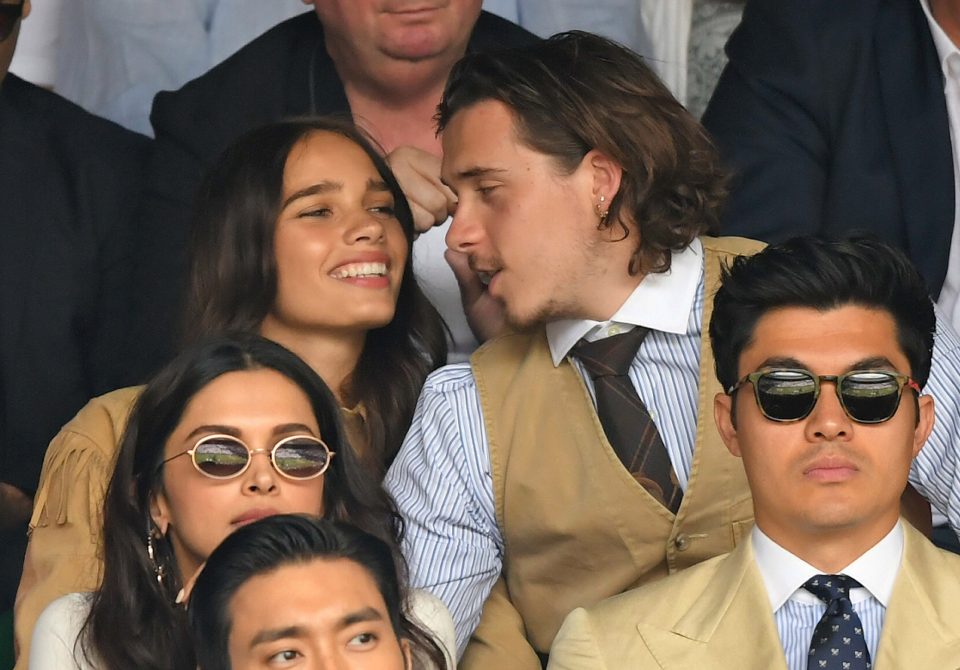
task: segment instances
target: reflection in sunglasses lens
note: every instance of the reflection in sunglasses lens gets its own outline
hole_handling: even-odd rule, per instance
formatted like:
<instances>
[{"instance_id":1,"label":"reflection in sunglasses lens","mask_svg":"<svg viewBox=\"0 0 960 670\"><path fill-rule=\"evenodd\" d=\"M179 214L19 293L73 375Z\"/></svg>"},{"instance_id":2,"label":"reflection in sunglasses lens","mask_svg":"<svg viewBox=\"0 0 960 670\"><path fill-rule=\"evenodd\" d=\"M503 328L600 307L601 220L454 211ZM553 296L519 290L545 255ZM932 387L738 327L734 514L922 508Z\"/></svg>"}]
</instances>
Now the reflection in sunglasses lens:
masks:
<instances>
[{"instance_id":1,"label":"reflection in sunglasses lens","mask_svg":"<svg viewBox=\"0 0 960 670\"><path fill-rule=\"evenodd\" d=\"M229 477L241 471L249 459L249 453L246 447L239 441L223 437L218 437L204 441L195 448L194 457L197 467L203 472L213 477Z\"/></svg>"},{"instance_id":2,"label":"reflection in sunglasses lens","mask_svg":"<svg viewBox=\"0 0 960 670\"><path fill-rule=\"evenodd\" d=\"M292 439L285 442L275 450L274 457L277 468L285 474L294 478L309 478L317 474L324 469L328 460L327 450L320 444L313 440L304 438L305 439Z\"/></svg>"},{"instance_id":3,"label":"reflection in sunglasses lens","mask_svg":"<svg viewBox=\"0 0 960 670\"><path fill-rule=\"evenodd\" d=\"M851 417L858 421L866 423L875 423L883 421L889 418L895 413L899 403L900 385L894 376L878 372L865 372L847 376L843 381L841 392L843 403Z\"/></svg>"},{"instance_id":4,"label":"reflection in sunglasses lens","mask_svg":"<svg viewBox=\"0 0 960 670\"><path fill-rule=\"evenodd\" d=\"M771 372L763 375L758 379L756 388L761 410L770 418L780 420L795 420L807 415L811 410L815 401L815 382L813 378L799 371L785 370Z\"/></svg>"}]
</instances>

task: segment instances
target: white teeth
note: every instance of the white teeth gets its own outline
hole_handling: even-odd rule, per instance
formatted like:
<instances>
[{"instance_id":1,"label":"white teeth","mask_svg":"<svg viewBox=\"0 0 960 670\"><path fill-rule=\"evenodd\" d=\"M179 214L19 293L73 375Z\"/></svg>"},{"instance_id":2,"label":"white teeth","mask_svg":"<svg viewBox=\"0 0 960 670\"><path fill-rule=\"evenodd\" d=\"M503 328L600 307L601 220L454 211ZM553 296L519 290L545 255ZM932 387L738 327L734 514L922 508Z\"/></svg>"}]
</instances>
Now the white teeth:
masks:
<instances>
[{"instance_id":1,"label":"white teeth","mask_svg":"<svg viewBox=\"0 0 960 670\"><path fill-rule=\"evenodd\" d=\"M334 278L341 279L350 278L376 276L385 276L387 273L387 267L385 263L377 262L368 262L366 263L353 263L340 266L329 274Z\"/></svg>"}]
</instances>

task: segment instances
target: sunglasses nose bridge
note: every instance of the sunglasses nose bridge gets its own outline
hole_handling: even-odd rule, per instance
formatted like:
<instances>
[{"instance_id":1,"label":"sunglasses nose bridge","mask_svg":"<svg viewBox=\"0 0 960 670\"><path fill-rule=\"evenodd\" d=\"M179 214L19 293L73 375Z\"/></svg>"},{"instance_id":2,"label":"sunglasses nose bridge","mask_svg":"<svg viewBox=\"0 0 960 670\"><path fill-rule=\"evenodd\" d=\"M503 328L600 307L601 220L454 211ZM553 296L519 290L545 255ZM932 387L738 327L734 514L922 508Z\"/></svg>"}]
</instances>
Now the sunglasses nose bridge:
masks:
<instances>
[{"instance_id":1,"label":"sunglasses nose bridge","mask_svg":"<svg viewBox=\"0 0 960 670\"><path fill-rule=\"evenodd\" d=\"M848 434L852 428L852 420L843 401L841 390L841 379L835 375L823 375L816 378L815 397L814 404L808 417L808 428L813 439L831 439ZM831 384L834 388L830 391L824 392L823 383Z\"/></svg>"},{"instance_id":2,"label":"sunglasses nose bridge","mask_svg":"<svg viewBox=\"0 0 960 670\"><path fill-rule=\"evenodd\" d=\"M279 482L282 478L273 462L272 455L273 448L263 448L253 449L248 447L248 462L241 476L244 478L244 488L253 493L270 493L277 489ZM266 458L266 462L254 458L259 454Z\"/></svg>"}]
</instances>

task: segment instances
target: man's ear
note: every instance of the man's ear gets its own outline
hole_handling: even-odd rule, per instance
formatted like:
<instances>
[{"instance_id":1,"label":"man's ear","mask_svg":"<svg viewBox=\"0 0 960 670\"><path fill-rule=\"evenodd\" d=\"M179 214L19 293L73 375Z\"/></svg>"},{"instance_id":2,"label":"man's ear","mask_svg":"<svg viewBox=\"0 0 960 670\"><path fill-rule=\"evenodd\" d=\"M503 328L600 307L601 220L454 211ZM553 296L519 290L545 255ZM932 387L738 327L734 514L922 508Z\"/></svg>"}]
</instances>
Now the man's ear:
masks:
<instances>
[{"instance_id":1,"label":"man's ear","mask_svg":"<svg viewBox=\"0 0 960 670\"><path fill-rule=\"evenodd\" d=\"M601 212L605 212L620 189L623 172L623 168L618 162L599 150L593 149L586 154L581 164L588 169L592 182L592 190L594 198L594 205L598 207Z\"/></svg>"},{"instance_id":2,"label":"man's ear","mask_svg":"<svg viewBox=\"0 0 960 670\"><path fill-rule=\"evenodd\" d=\"M913 443L913 457L915 458L923 447L933 428L935 420L935 413L934 409L935 405L934 398L929 395L920 395L917 399L917 406L918 412L917 423L915 427Z\"/></svg>"},{"instance_id":3,"label":"man's ear","mask_svg":"<svg viewBox=\"0 0 960 670\"><path fill-rule=\"evenodd\" d=\"M741 456L734 416L735 408L734 397L725 393L721 392L716 394L714 401L714 416L716 425L721 438L725 445L732 455L739 457Z\"/></svg>"}]
</instances>

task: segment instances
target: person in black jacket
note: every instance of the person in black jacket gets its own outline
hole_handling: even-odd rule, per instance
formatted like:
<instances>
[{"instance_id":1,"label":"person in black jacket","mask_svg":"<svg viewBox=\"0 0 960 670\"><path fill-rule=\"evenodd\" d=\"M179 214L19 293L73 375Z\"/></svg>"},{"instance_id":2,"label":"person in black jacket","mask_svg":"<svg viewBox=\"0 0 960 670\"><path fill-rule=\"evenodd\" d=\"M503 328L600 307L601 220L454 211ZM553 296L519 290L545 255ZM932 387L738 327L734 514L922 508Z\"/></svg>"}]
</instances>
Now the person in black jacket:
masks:
<instances>
[{"instance_id":1,"label":"person in black jacket","mask_svg":"<svg viewBox=\"0 0 960 670\"><path fill-rule=\"evenodd\" d=\"M13 18L10 32L0 42L0 241L0 565L0 612L12 606L26 540L26 528L46 446L59 429L91 397L130 382L121 350L129 312L129 224L139 196L150 140L91 115L70 102L7 73L19 33L19 18ZM23 17L29 13L30 1L21 4Z\"/></svg>"},{"instance_id":2,"label":"person in black jacket","mask_svg":"<svg viewBox=\"0 0 960 670\"><path fill-rule=\"evenodd\" d=\"M138 261L135 285L137 308L131 349L146 373L163 363L176 346L177 322L185 272L184 250L188 233L188 215L191 199L203 172L232 140L253 127L287 117L314 114L348 114L389 152L409 144L433 160L429 178L439 186L439 149L433 118L448 71L465 52L531 43L538 38L509 22L480 10L481 0L452 0L446 3L417 3L416 7L437 7L407 12L414 3L394 2L385 10L372 0L330 0L316 3L316 10L283 22L204 75L175 92L162 92L156 97L151 116L157 147L135 241ZM462 353L471 347L456 288L450 305L442 301L452 293L436 290L439 277L421 275L421 284L449 323L455 314L463 327L452 324L455 343ZM442 263L442 232L433 231L421 237L416 247L417 269L422 271L424 244L431 244L436 260L427 261L433 268Z\"/></svg>"},{"instance_id":3,"label":"person in black jacket","mask_svg":"<svg viewBox=\"0 0 960 670\"><path fill-rule=\"evenodd\" d=\"M954 162L960 137L951 137L942 58L933 32L947 30L946 16L958 13L958 0L847 0L749 0L741 23L727 44L728 62L702 120L735 175L720 231L776 243L800 234L839 238L856 233L870 233L904 250L922 273L935 300L945 282L956 220Z\"/></svg>"}]
</instances>

